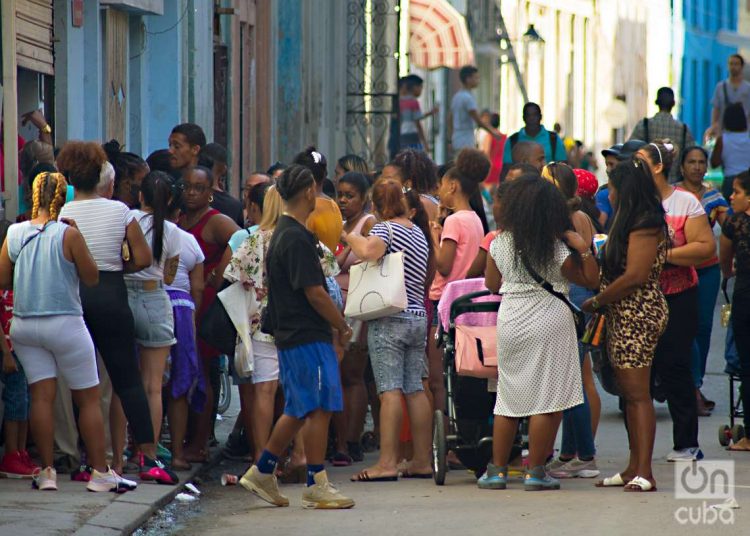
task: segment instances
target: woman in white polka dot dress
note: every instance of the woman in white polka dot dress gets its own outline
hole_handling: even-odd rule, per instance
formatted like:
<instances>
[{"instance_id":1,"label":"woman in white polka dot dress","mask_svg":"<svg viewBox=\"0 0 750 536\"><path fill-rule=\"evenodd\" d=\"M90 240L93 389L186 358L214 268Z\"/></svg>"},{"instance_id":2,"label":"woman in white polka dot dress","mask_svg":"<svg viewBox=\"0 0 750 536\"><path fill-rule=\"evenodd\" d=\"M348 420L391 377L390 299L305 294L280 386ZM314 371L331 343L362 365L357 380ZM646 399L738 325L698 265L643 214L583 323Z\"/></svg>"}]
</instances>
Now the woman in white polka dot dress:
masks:
<instances>
[{"instance_id":1,"label":"woman in white polka dot dress","mask_svg":"<svg viewBox=\"0 0 750 536\"><path fill-rule=\"evenodd\" d=\"M553 447L563 410L581 404L583 400L577 341L573 315L565 303L542 288L527 269L526 265L551 284L556 291L567 294L570 282L590 288L598 287L599 267L586 242L576 232L564 230L573 229L564 198L553 184L538 178L520 179L510 185L503 199L498 227L504 229L491 244L486 270L486 284L489 289L504 294L498 316L497 352L499 373L493 435L493 460L478 483L480 488L505 489L507 466L519 418L530 416L528 469L525 474L524 485L526 490L559 489L559 482L546 474L544 464Z\"/></svg>"}]
</instances>

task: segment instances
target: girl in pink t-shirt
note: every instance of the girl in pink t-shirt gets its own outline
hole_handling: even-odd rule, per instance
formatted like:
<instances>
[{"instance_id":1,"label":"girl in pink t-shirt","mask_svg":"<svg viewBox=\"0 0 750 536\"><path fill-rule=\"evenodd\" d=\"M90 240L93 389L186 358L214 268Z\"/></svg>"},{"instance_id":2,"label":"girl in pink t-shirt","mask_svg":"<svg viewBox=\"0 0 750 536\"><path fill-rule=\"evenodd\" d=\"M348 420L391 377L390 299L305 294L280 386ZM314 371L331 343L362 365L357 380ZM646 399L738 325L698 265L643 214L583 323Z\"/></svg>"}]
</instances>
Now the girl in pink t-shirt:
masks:
<instances>
[{"instance_id":1,"label":"girl in pink t-shirt","mask_svg":"<svg viewBox=\"0 0 750 536\"><path fill-rule=\"evenodd\" d=\"M481 151L466 148L459 153L454 166L442 177L438 191L441 205L453 212L445 221L442 226L435 222L431 222L432 238L434 243L437 272L429 292L429 298L436 306L446 285L450 282L465 278L477 253L484 234L480 219L470 206L470 199L486 176L490 166L489 160ZM433 408L445 408L445 393L442 354L435 341L436 322L433 321L428 342L429 382L434 401Z\"/></svg>"}]
</instances>

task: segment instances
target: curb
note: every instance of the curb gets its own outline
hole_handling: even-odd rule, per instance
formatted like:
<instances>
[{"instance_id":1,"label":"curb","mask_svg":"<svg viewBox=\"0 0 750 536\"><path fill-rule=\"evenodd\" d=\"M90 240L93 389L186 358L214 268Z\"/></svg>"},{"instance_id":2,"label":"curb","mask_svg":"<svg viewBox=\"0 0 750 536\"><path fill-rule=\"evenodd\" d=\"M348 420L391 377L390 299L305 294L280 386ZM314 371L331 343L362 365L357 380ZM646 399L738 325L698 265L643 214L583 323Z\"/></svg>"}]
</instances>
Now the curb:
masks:
<instances>
[{"instance_id":1,"label":"curb","mask_svg":"<svg viewBox=\"0 0 750 536\"><path fill-rule=\"evenodd\" d=\"M186 483L190 482L199 474L209 470L222 460L221 449L216 449L207 462L202 464L193 464L193 468L189 471L177 473L181 482L175 486L170 486L140 483L136 491L118 495L111 503L98 513L86 521L73 535L78 536L126 536L131 534L145 523L158 510L173 500L177 494L183 491Z\"/></svg>"}]
</instances>

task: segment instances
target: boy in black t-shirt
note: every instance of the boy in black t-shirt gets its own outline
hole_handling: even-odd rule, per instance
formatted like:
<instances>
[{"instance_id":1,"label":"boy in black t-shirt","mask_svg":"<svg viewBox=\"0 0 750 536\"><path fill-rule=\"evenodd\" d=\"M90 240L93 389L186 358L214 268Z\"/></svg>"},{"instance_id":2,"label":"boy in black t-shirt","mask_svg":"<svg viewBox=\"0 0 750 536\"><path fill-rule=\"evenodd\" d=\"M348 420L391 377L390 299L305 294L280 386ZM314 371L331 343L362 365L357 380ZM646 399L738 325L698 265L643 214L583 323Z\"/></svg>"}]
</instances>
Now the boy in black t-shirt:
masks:
<instances>
[{"instance_id":1,"label":"boy in black t-shirt","mask_svg":"<svg viewBox=\"0 0 750 536\"><path fill-rule=\"evenodd\" d=\"M303 493L302 502L305 508L329 509L352 508L354 501L344 496L328 482L324 461L331 412L343 410L343 402L337 356L334 350L332 328L336 328L340 343L345 346L351 338L352 331L328 294L320 262L321 253L317 240L305 227L306 220L315 207L316 188L312 173L305 167L294 165L285 170L275 186L284 201L284 215L280 218L274 231L266 258L268 278L269 299L262 330L273 334L279 354L280 379L285 395L284 413L275 425L265 449L256 464L250 468L240 480L241 485L264 500L277 506L289 506L288 498L281 494L274 474L279 456L306 421L310 421L305 431L305 451L308 462L307 487Z\"/></svg>"}]
</instances>

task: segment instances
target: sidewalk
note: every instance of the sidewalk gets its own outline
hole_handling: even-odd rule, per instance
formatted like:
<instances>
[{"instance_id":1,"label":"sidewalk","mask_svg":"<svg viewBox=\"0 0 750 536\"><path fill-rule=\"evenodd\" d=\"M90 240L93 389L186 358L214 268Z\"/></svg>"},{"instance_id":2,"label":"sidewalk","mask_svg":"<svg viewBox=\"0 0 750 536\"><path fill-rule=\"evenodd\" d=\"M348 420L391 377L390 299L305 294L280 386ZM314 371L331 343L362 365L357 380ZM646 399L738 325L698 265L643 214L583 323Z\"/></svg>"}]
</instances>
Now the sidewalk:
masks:
<instances>
[{"instance_id":1,"label":"sidewalk","mask_svg":"<svg viewBox=\"0 0 750 536\"><path fill-rule=\"evenodd\" d=\"M176 495L184 490L184 484L192 481L196 474L220 460L220 448L214 448L208 464L194 464L190 471L179 472L180 485L170 486L139 482L137 490L119 495L111 493L93 493L86 491L85 483L71 482L68 474L58 474L58 492L42 492L32 489L30 480L0 479L0 536L17 536L23 534L33 534L37 536L74 534L84 536L111 536L131 534L160 508L173 500ZM216 434L221 446L230 432L239 409L238 394L235 387L232 406L225 414L223 420L216 423ZM134 475L124 475L137 481Z\"/></svg>"}]
</instances>

